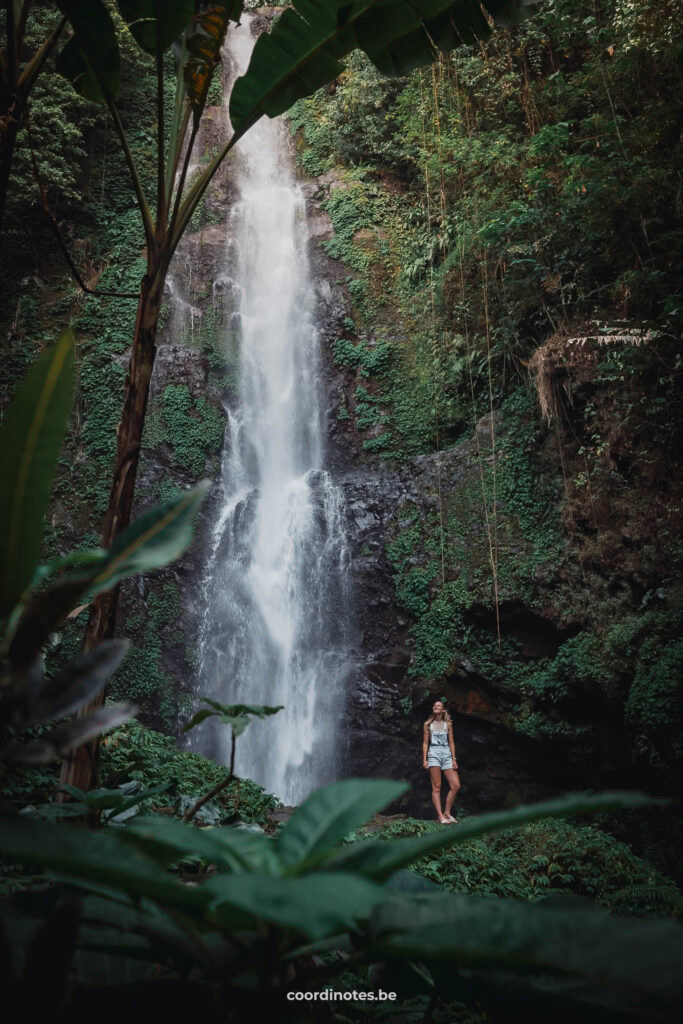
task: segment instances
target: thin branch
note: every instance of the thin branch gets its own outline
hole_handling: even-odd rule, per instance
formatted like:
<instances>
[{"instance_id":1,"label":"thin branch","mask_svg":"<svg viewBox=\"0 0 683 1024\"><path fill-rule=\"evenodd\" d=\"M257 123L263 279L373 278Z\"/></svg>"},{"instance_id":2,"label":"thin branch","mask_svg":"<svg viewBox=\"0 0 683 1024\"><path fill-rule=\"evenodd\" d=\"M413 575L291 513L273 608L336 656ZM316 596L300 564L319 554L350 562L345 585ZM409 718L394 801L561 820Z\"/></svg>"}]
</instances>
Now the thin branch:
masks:
<instances>
[{"instance_id":1,"label":"thin branch","mask_svg":"<svg viewBox=\"0 0 683 1024\"><path fill-rule=\"evenodd\" d=\"M127 139L123 124L112 94L107 84L101 69L97 62L93 63L84 47L83 52L88 65L95 76L109 109L132 179L138 205L143 223L148 252L154 250L155 234L151 213L145 197L144 192Z\"/></svg>"},{"instance_id":2,"label":"thin branch","mask_svg":"<svg viewBox=\"0 0 683 1024\"><path fill-rule=\"evenodd\" d=\"M23 43L28 15L31 4L31 0L24 0L21 7L19 19L19 23L17 29L17 47L19 53Z\"/></svg>"},{"instance_id":3,"label":"thin branch","mask_svg":"<svg viewBox=\"0 0 683 1024\"><path fill-rule=\"evenodd\" d=\"M132 179L147 241L148 247L152 247L154 236L154 227L151 215L137 171L120 116L109 89L103 88L105 96L119 140L122 146ZM101 80L100 87L104 86Z\"/></svg>"},{"instance_id":4,"label":"thin branch","mask_svg":"<svg viewBox=\"0 0 683 1024\"><path fill-rule=\"evenodd\" d=\"M16 43L16 33L14 5L13 0L9 0L5 5L7 14L6 33L7 31L7 52L9 73L8 78L9 93L11 94L17 82L18 58Z\"/></svg>"},{"instance_id":5,"label":"thin branch","mask_svg":"<svg viewBox=\"0 0 683 1024\"><path fill-rule=\"evenodd\" d=\"M176 87L173 118L170 132L165 184L166 192L166 209L170 206L173 190L173 186L182 148L182 143L185 137L190 114L190 104L185 104L186 92L183 72L186 50L185 37L183 34L176 73Z\"/></svg>"},{"instance_id":6,"label":"thin branch","mask_svg":"<svg viewBox=\"0 0 683 1024\"><path fill-rule=\"evenodd\" d=\"M18 87L25 95L29 92L35 79L40 71L51 52L57 40L63 31L67 24L68 19L63 17L53 31L41 45L28 63L19 77L18 83Z\"/></svg>"},{"instance_id":7,"label":"thin branch","mask_svg":"<svg viewBox=\"0 0 683 1024\"><path fill-rule=\"evenodd\" d=\"M178 131L177 137L173 137L172 142L169 143L169 159L167 165L167 182L166 186L167 192L167 210L170 205L173 192L173 187L178 170L182 149L182 144L185 138L191 114L191 107L188 101L182 114L182 122ZM170 159L173 152L173 160Z\"/></svg>"},{"instance_id":8,"label":"thin branch","mask_svg":"<svg viewBox=\"0 0 683 1024\"><path fill-rule=\"evenodd\" d=\"M185 814L182 819L183 823L188 823L202 806L228 786L233 779L234 774L235 745L236 741L235 733L233 729L231 740L231 750L229 771L228 775L196 802Z\"/></svg>"},{"instance_id":9,"label":"thin branch","mask_svg":"<svg viewBox=\"0 0 683 1024\"><path fill-rule=\"evenodd\" d=\"M163 63L163 52L161 46L161 31L162 5L161 0L156 0L156 43L157 100L157 226L166 223L165 163L164 86Z\"/></svg>"},{"instance_id":10,"label":"thin branch","mask_svg":"<svg viewBox=\"0 0 683 1024\"><path fill-rule=\"evenodd\" d=\"M170 229L170 249L169 256L172 256L200 200L221 163L244 132L234 134L228 142L207 167L203 174L192 187L182 204L178 208L179 192L176 202L176 207Z\"/></svg>"},{"instance_id":11,"label":"thin branch","mask_svg":"<svg viewBox=\"0 0 683 1024\"><path fill-rule=\"evenodd\" d=\"M181 205L176 220L175 211L170 231L170 247L169 258L172 256L200 200L221 164L230 151L242 137L263 115L263 111L257 108L242 124L238 130L234 133L222 149L206 168L203 174L194 185Z\"/></svg>"},{"instance_id":12,"label":"thin branch","mask_svg":"<svg viewBox=\"0 0 683 1024\"><path fill-rule=\"evenodd\" d=\"M123 293L114 291L90 289L84 282L81 275L72 258L60 230L58 222L50 206L46 191L39 174L35 152L33 145L29 118L27 109L26 123L29 146L31 156L33 175L38 186L40 193L43 210L49 221L66 262L72 274L82 291L88 294L98 297L113 297L139 300L139 293Z\"/></svg>"},{"instance_id":13,"label":"thin branch","mask_svg":"<svg viewBox=\"0 0 683 1024\"><path fill-rule=\"evenodd\" d=\"M179 210L181 203L182 195L185 185L193 149L199 128L199 122L193 119L193 126L184 159L181 173L178 185L172 214L169 226L168 237L172 240L174 233L174 228L178 219ZM183 227L183 231L190 219L189 217ZM174 245L171 249L171 255L175 247Z\"/></svg>"}]
</instances>

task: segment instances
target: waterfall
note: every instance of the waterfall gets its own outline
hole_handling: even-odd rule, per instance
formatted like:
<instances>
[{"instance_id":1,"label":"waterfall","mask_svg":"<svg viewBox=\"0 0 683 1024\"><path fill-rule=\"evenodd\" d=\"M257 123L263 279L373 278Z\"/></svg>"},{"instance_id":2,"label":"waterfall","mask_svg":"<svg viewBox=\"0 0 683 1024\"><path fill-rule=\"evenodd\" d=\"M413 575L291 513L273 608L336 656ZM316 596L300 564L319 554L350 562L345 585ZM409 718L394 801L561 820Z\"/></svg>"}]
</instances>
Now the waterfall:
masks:
<instances>
[{"instance_id":1,"label":"waterfall","mask_svg":"<svg viewBox=\"0 0 683 1024\"><path fill-rule=\"evenodd\" d=\"M318 334L308 258L305 203L293 173L288 134L281 121L263 118L240 141L229 170L237 194L231 208L220 293L231 334L239 339L239 398L226 408L227 420L220 479L220 502L211 535L201 587L203 610L199 642L197 693L228 703L284 705L284 711L264 721L255 720L237 743L236 772L255 780L288 803L297 803L316 787L338 776L348 643L346 632L348 562L341 495L324 467L325 429ZM253 44L247 16L240 27L229 33L227 60L236 76L246 69ZM197 729L197 748L227 763L231 741L228 727Z\"/></svg>"}]
</instances>

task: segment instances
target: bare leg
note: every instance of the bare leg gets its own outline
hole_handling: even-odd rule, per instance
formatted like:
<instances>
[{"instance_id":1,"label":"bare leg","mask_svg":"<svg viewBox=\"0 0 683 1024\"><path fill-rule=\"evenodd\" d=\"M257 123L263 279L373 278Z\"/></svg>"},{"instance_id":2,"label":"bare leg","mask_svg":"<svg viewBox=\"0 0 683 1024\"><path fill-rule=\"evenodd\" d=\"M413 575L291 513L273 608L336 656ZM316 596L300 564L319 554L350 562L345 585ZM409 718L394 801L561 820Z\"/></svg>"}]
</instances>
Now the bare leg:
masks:
<instances>
[{"instance_id":1,"label":"bare leg","mask_svg":"<svg viewBox=\"0 0 683 1024\"><path fill-rule=\"evenodd\" d=\"M441 806L441 768L434 766L430 766L429 770L432 787L432 801L437 814L437 820L441 821L443 817Z\"/></svg>"},{"instance_id":2,"label":"bare leg","mask_svg":"<svg viewBox=\"0 0 683 1024\"><path fill-rule=\"evenodd\" d=\"M460 788L460 783L458 774L455 769L445 769L444 774L449 786L449 791L446 797L444 814L447 818L451 813L451 809L453 805Z\"/></svg>"}]
</instances>

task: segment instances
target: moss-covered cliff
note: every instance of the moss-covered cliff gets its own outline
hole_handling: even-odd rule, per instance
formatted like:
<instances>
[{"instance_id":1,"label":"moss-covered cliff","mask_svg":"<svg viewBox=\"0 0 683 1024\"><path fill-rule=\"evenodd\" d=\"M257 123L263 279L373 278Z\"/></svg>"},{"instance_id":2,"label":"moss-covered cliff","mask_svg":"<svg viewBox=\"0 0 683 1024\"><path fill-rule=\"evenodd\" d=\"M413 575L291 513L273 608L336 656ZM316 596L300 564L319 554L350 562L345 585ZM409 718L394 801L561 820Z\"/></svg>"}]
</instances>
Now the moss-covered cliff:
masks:
<instances>
[{"instance_id":1,"label":"moss-covered cliff","mask_svg":"<svg viewBox=\"0 0 683 1024\"><path fill-rule=\"evenodd\" d=\"M333 451L348 475L349 502L375 514L354 533L363 629L351 759L366 770L364 721L383 732L388 752L381 769L412 774L419 783L419 725L433 696L446 696L471 759L463 758L463 800L514 799L534 791L543 774L549 786L641 784L670 793L681 788L681 527L680 440L680 254L679 35L668 8L617 2L595 6L545 3L539 16L477 52L464 48L405 79L382 79L360 55L334 85L299 103L290 116L301 169L323 222L317 242L347 298L347 314L330 340ZM508 777L492 752L511 743L524 754L507 753ZM478 748L472 737L479 729L490 738Z\"/></svg>"}]
</instances>

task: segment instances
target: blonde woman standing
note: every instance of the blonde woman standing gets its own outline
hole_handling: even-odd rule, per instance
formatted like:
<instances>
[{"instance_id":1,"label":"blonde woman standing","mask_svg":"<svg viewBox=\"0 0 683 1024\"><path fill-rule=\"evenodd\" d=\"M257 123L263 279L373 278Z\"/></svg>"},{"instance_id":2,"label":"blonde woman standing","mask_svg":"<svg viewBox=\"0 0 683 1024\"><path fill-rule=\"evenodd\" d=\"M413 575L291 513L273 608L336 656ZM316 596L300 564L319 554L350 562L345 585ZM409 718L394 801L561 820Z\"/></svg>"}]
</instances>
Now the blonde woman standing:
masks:
<instances>
[{"instance_id":1,"label":"blonde woman standing","mask_svg":"<svg viewBox=\"0 0 683 1024\"><path fill-rule=\"evenodd\" d=\"M441 701L437 701L433 704L432 713L425 723L423 733L423 767L429 770L432 787L432 800L437 816L437 820L442 824L458 822L450 813L460 787L457 761L454 746L452 722ZM450 787L445 802L445 814L441 809L441 797L442 771Z\"/></svg>"}]
</instances>

